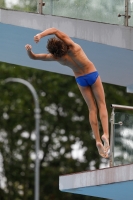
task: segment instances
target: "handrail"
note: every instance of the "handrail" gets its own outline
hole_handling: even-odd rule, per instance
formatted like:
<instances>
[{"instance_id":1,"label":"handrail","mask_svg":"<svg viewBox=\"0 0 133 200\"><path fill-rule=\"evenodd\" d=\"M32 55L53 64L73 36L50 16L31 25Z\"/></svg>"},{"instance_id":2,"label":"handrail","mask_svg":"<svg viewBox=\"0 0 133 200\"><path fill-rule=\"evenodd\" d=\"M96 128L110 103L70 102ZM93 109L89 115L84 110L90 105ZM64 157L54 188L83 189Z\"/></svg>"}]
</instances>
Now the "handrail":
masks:
<instances>
[{"instance_id":1,"label":"handrail","mask_svg":"<svg viewBox=\"0 0 133 200\"><path fill-rule=\"evenodd\" d=\"M128 106L122 105L111 104L112 112L111 111L111 116L110 120L111 126L110 133L111 131L110 138L110 158L109 156L110 163L110 167L113 167L114 165L114 125L117 124L122 125L122 122L115 123L115 111L114 113L115 109L133 110L133 107L132 106Z\"/></svg>"},{"instance_id":2,"label":"handrail","mask_svg":"<svg viewBox=\"0 0 133 200\"><path fill-rule=\"evenodd\" d=\"M111 106L112 108L121 109L133 110L133 107L131 106L127 106L121 105L111 104Z\"/></svg>"}]
</instances>

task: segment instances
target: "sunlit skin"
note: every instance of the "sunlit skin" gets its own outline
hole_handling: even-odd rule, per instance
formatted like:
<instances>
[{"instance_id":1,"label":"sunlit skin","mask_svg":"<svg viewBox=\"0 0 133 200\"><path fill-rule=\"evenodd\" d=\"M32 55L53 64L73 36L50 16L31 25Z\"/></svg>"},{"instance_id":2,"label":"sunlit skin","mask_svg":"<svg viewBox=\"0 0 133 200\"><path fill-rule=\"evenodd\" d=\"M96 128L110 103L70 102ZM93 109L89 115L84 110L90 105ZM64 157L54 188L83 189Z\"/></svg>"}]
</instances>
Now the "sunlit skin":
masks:
<instances>
[{"instance_id":1,"label":"sunlit skin","mask_svg":"<svg viewBox=\"0 0 133 200\"><path fill-rule=\"evenodd\" d=\"M100 155L105 158L108 158L109 142L108 120L108 115L106 106L105 97L104 91L100 76L98 76L95 83L91 86L87 86L83 87L78 84L77 84L82 95L88 107L89 113L89 119L91 126L93 132L95 137L96 143L97 148ZM70 67L73 71L76 78L90 73L96 71L96 69L94 65L88 58L84 52L80 45L76 44L69 36L59 30L55 28L50 28L34 36L34 40L37 44L40 40L40 39L48 35L54 35L61 40L67 45L67 50L66 54L61 57L55 57L53 54L49 53L40 54L36 54L32 52L32 46L28 44L25 47L27 51L28 55L31 59L46 61L56 61L63 65ZM101 138L100 136L97 115L98 110L99 110L99 114L103 130L103 134ZM103 140L104 146L102 143Z\"/></svg>"}]
</instances>

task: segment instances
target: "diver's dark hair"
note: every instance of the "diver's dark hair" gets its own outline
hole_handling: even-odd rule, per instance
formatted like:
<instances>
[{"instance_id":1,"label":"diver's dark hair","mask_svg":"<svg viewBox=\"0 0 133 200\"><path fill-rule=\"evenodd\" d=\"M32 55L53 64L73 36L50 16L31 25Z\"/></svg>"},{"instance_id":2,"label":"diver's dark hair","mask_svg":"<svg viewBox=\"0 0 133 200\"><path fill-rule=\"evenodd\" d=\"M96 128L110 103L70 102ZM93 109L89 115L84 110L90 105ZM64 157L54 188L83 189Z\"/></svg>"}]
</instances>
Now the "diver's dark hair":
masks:
<instances>
[{"instance_id":1,"label":"diver's dark hair","mask_svg":"<svg viewBox=\"0 0 133 200\"><path fill-rule=\"evenodd\" d=\"M52 54L56 57L61 57L67 53L68 48L66 44L61 40L55 37L48 39L47 46L47 48L48 52Z\"/></svg>"}]
</instances>

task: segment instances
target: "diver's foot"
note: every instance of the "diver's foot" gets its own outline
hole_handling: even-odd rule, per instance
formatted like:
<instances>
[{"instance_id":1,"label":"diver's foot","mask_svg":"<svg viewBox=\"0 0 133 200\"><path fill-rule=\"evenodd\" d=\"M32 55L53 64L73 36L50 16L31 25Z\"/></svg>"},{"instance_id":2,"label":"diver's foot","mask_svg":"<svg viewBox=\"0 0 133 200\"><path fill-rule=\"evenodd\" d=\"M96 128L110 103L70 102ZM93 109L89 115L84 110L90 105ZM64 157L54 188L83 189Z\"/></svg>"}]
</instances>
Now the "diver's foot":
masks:
<instances>
[{"instance_id":1,"label":"diver's foot","mask_svg":"<svg viewBox=\"0 0 133 200\"><path fill-rule=\"evenodd\" d=\"M100 156L104 158L108 158L108 155L104 148L103 144L99 142L97 142L96 145Z\"/></svg>"},{"instance_id":2,"label":"diver's foot","mask_svg":"<svg viewBox=\"0 0 133 200\"><path fill-rule=\"evenodd\" d=\"M102 135L102 139L104 143L104 148L107 153L109 153L110 149L109 142L108 138L104 135Z\"/></svg>"}]
</instances>

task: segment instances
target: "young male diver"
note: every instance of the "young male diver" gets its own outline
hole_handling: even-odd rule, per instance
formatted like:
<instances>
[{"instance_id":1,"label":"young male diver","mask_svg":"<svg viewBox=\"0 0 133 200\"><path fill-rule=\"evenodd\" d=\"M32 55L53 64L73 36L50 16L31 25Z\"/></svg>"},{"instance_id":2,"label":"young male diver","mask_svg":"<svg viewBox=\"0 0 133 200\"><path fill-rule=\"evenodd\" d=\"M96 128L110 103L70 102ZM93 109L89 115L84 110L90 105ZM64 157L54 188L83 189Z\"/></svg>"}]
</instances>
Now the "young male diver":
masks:
<instances>
[{"instance_id":1,"label":"young male diver","mask_svg":"<svg viewBox=\"0 0 133 200\"><path fill-rule=\"evenodd\" d=\"M46 61L56 61L63 65L65 65L69 67L73 70L77 84L82 95L88 107L89 113L89 119L93 133L95 137L96 143L97 148L100 155L105 158L108 158L109 144L108 118L107 108L106 107L105 96L103 86L99 75L94 65L88 58L81 47L81 46L76 43L67 35L59 30L55 28L50 28L34 36L34 40L37 44L43 37L50 35L55 35L55 37L49 38L47 44L47 48L49 53L40 54L36 54L32 52L32 46L28 44L25 47L27 51L28 55L31 59ZM103 134L101 138L100 137L97 115L99 109L99 114L103 130ZM102 143L103 140L104 146Z\"/></svg>"}]
</instances>

